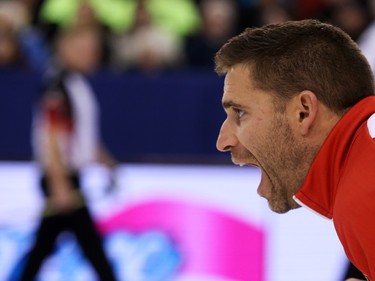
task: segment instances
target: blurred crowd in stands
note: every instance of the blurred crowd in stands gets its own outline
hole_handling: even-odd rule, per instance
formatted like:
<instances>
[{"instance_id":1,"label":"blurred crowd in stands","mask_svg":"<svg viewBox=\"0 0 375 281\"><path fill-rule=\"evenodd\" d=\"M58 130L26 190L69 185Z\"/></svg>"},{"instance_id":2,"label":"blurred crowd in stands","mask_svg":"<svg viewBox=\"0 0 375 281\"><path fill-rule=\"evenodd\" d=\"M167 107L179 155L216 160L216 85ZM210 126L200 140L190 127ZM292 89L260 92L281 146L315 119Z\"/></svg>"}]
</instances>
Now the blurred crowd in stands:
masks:
<instances>
[{"instance_id":1,"label":"blurred crowd in stands","mask_svg":"<svg viewBox=\"0 0 375 281\"><path fill-rule=\"evenodd\" d=\"M375 66L375 1L367 0L0 0L0 67L14 67L43 72L54 59L54 47L60 33L68 29L90 31L100 42L101 49L98 53L98 63L96 67L121 71L135 70L148 72L186 68L213 69L213 58L215 53L226 40L246 28L295 19L314 18L337 25L347 32L359 45L369 60L371 65Z\"/></svg>"}]
</instances>

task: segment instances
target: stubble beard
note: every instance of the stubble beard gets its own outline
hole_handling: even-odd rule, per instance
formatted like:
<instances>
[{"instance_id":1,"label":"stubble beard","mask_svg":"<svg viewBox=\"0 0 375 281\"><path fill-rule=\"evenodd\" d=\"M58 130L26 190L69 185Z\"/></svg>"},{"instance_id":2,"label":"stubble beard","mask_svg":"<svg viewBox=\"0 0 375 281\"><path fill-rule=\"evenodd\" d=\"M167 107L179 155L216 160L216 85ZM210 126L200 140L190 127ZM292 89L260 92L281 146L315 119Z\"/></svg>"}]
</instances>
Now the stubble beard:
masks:
<instances>
[{"instance_id":1,"label":"stubble beard","mask_svg":"<svg viewBox=\"0 0 375 281\"><path fill-rule=\"evenodd\" d=\"M296 139L291 128L285 118L276 118L274 123L271 127L268 136L270 136L266 142L263 151L265 151L265 162L264 167L271 182L271 189L270 198L267 198L270 209L275 212L281 214L300 207L292 198L302 185L307 174L311 159L315 149Z\"/></svg>"}]
</instances>

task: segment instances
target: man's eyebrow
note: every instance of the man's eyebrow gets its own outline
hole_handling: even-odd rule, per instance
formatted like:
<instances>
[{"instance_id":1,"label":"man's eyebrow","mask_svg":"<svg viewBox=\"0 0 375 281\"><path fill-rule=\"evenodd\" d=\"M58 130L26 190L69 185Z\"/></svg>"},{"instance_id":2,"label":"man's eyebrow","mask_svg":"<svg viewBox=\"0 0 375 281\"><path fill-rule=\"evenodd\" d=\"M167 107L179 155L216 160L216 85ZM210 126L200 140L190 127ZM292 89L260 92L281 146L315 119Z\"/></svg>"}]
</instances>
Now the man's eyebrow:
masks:
<instances>
[{"instance_id":1,"label":"man's eyebrow","mask_svg":"<svg viewBox=\"0 0 375 281\"><path fill-rule=\"evenodd\" d=\"M223 101L222 104L223 108L226 109L233 107L239 108L243 108L243 106L239 104L232 101Z\"/></svg>"}]
</instances>

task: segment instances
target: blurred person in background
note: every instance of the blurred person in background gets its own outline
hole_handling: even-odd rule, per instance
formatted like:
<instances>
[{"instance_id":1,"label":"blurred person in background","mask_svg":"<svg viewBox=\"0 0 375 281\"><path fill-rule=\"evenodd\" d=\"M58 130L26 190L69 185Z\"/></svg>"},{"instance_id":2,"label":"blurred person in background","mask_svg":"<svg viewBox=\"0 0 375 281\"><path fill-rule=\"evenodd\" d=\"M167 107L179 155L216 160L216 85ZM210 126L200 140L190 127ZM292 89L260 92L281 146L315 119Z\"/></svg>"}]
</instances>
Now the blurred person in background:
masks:
<instances>
[{"instance_id":1,"label":"blurred person in background","mask_svg":"<svg viewBox=\"0 0 375 281\"><path fill-rule=\"evenodd\" d=\"M0 4L0 66L5 67L23 67L26 65L20 44L18 38L20 31L27 23L27 14L25 9L21 2L17 1L1 1Z\"/></svg>"},{"instance_id":2,"label":"blurred person in background","mask_svg":"<svg viewBox=\"0 0 375 281\"><path fill-rule=\"evenodd\" d=\"M119 23L115 14L107 17L111 20L104 21L102 14L97 12L97 6L94 6L93 1L89 0L66 1L62 2L58 0L57 1L39 0L34 0L33 5L30 4L31 21L31 25L34 31L30 37L33 39L37 36L45 41L51 49L57 33L63 29L85 27L96 29L98 34L101 51L98 67L105 67L108 65L109 53L109 41L113 31L120 28L121 24ZM108 7L112 8L112 1L108 0ZM112 10L107 8L103 11L110 13ZM95 3L103 3L101 0L101 2L95 1Z\"/></svg>"},{"instance_id":3,"label":"blurred person in background","mask_svg":"<svg viewBox=\"0 0 375 281\"><path fill-rule=\"evenodd\" d=\"M330 0L329 4L326 8L326 21L329 21L330 23L339 27L349 34L353 40L357 42L362 34L373 21L373 15L368 0Z\"/></svg>"},{"instance_id":4,"label":"blurred person in background","mask_svg":"<svg viewBox=\"0 0 375 281\"><path fill-rule=\"evenodd\" d=\"M349 34L357 43L368 60L373 71L375 71L375 27L374 12L371 6L371 1L367 0L331 0L333 2L329 8L329 16L328 20L335 25L341 28Z\"/></svg>"},{"instance_id":5,"label":"blurred person in background","mask_svg":"<svg viewBox=\"0 0 375 281\"><path fill-rule=\"evenodd\" d=\"M137 50L134 50L134 45L147 49L146 53L152 53L153 51L150 45L154 48L156 53L161 53L161 57L165 57L168 52L173 59L169 58L164 59L168 67L176 64L174 61L176 56L179 65L181 58L181 43L186 36L194 32L199 27L200 21L197 7L193 0L130 0L124 1L110 0L35 0L40 2L39 22L44 26L50 36L53 36L53 31L61 27L71 26L77 19L76 15L84 1L86 6L90 6L92 13L105 30L104 42L112 55L108 53L104 57L117 68L122 68L133 67L127 58L137 56ZM145 21L141 29L139 19L142 8L148 14L147 25ZM151 55L150 63L146 63L146 67L152 66L156 60L153 55ZM144 41L144 44L134 43L131 41ZM145 63L142 58L141 63ZM123 49L131 49L128 51Z\"/></svg>"},{"instance_id":6,"label":"blurred person in background","mask_svg":"<svg viewBox=\"0 0 375 281\"><path fill-rule=\"evenodd\" d=\"M44 36L37 27L33 26L33 18L35 6L35 2L31 0L2 0L0 4L0 64L4 66L14 66L20 69L26 69L43 73L46 69L50 61L50 47Z\"/></svg>"},{"instance_id":7,"label":"blurred person in background","mask_svg":"<svg viewBox=\"0 0 375 281\"><path fill-rule=\"evenodd\" d=\"M93 161L97 161L114 171L117 163L113 156L105 149L100 140L98 122L99 117L98 106L91 88L84 76L96 68L99 62L100 54L100 43L97 30L86 26L78 26L60 30L56 38L55 63L46 80L46 86L37 105L33 127L33 146L35 157L39 164L42 171L40 186L45 197L45 204L40 224L36 232L35 242L25 258L25 263L17 280L31 281L35 278L44 260L53 252L56 239L63 231L69 231L74 234L85 255L91 263L101 281L116 280L110 264L103 249L102 241L93 221L81 190L80 175L80 170Z\"/></svg>"},{"instance_id":8,"label":"blurred person in background","mask_svg":"<svg viewBox=\"0 0 375 281\"><path fill-rule=\"evenodd\" d=\"M40 21L46 24L52 24L61 27L65 27L71 25L75 20L75 16L79 7L83 1L87 2L92 8L98 21L107 26L110 31L117 34L126 32L130 30L134 24L136 11L139 0L128 0L124 1L112 0L33 0L40 2ZM145 4L151 16L153 22L157 25L170 30L179 36L184 36L194 31L199 26L199 17L196 5L193 0L144 0Z\"/></svg>"},{"instance_id":9,"label":"blurred person in background","mask_svg":"<svg viewBox=\"0 0 375 281\"><path fill-rule=\"evenodd\" d=\"M264 1L264 2L260 7L260 25L274 24L281 23L286 21L296 19L293 15L293 9L291 9L286 5L281 4L279 1Z\"/></svg>"},{"instance_id":10,"label":"blurred person in background","mask_svg":"<svg viewBox=\"0 0 375 281\"><path fill-rule=\"evenodd\" d=\"M181 39L195 32L199 28L200 22L200 17L199 13L198 8L194 0L142 0L150 16L152 24L170 32ZM134 2L135 8L138 4L139 0L132 0L129 2Z\"/></svg>"},{"instance_id":11,"label":"blurred person in background","mask_svg":"<svg viewBox=\"0 0 375 281\"><path fill-rule=\"evenodd\" d=\"M97 40L100 44L100 51L98 54L99 59L97 63L97 67L104 67L108 66L109 60L109 41L111 37L112 33L111 29L105 22L101 21L94 9L94 7L89 0L80 0L76 10L75 11L75 15L71 22L69 26L78 29L85 29L85 28L94 30L97 34ZM59 28L64 28L63 26Z\"/></svg>"},{"instance_id":12,"label":"blurred person in background","mask_svg":"<svg viewBox=\"0 0 375 281\"><path fill-rule=\"evenodd\" d=\"M171 32L171 30L155 24L147 6L146 0L139 0L136 7L133 25L129 31L122 35L117 36L112 42L112 50L111 65L118 70L135 70L149 73L169 69L175 69L183 64L184 56L184 51L182 45L182 39Z\"/></svg>"},{"instance_id":13,"label":"blurred person in background","mask_svg":"<svg viewBox=\"0 0 375 281\"><path fill-rule=\"evenodd\" d=\"M191 67L194 67L210 69L214 69L214 58L215 54L223 44L225 42L237 32L238 24L238 7L235 1L229 0L199 0L199 6L202 24L199 30L185 39L186 64Z\"/></svg>"},{"instance_id":14,"label":"blurred person in background","mask_svg":"<svg viewBox=\"0 0 375 281\"><path fill-rule=\"evenodd\" d=\"M85 25L90 24L100 25L105 28L109 32L121 32L131 23L128 14L132 12L129 3L130 1L104 0L25 0L28 1L35 1L34 8L34 18L33 22L46 34L48 39L52 42L54 36L59 29L74 26L78 22Z\"/></svg>"},{"instance_id":15,"label":"blurred person in background","mask_svg":"<svg viewBox=\"0 0 375 281\"><path fill-rule=\"evenodd\" d=\"M334 0L283 0L281 1L288 10L291 11L294 16L295 19L300 20L308 18L314 18L321 19L322 15L325 11L330 1L336 1Z\"/></svg>"}]
</instances>

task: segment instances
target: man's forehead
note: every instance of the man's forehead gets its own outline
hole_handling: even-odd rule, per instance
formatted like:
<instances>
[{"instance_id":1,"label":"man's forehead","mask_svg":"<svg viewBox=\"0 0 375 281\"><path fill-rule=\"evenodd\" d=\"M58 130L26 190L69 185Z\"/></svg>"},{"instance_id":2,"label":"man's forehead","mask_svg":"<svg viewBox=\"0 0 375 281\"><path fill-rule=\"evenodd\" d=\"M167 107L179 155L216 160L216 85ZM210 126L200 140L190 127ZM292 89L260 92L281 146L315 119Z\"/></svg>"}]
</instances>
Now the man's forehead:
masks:
<instances>
[{"instance_id":1,"label":"man's forehead","mask_svg":"<svg viewBox=\"0 0 375 281\"><path fill-rule=\"evenodd\" d=\"M259 88L254 85L255 83L252 79L248 68L240 65L239 67L235 67L228 71L224 84L224 92L222 98L222 105L224 109L230 108L232 107L244 110L262 103L269 104L273 104L274 96L272 92L263 90Z\"/></svg>"},{"instance_id":2,"label":"man's forehead","mask_svg":"<svg viewBox=\"0 0 375 281\"><path fill-rule=\"evenodd\" d=\"M251 90L252 87L250 79L249 72L246 68L239 66L235 66L230 69L227 73L224 82L224 94L223 98L226 96L239 95L243 94L248 91Z\"/></svg>"},{"instance_id":3,"label":"man's forehead","mask_svg":"<svg viewBox=\"0 0 375 281\"><path fill-rule=\"evenodd\" d=\"M226 72L225 81L224 79L225 86L238 86L247 87L251 86L251 78L250 71L247 66L240 64L241 65L236 65L229 69L227 73Z\"/></svg>"}]
</instances>

